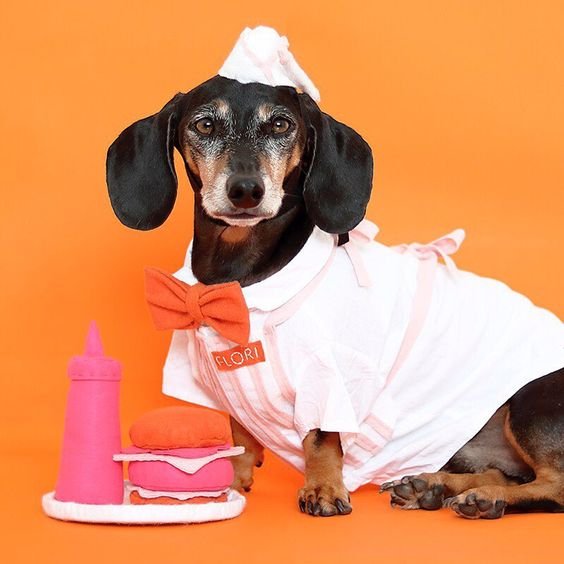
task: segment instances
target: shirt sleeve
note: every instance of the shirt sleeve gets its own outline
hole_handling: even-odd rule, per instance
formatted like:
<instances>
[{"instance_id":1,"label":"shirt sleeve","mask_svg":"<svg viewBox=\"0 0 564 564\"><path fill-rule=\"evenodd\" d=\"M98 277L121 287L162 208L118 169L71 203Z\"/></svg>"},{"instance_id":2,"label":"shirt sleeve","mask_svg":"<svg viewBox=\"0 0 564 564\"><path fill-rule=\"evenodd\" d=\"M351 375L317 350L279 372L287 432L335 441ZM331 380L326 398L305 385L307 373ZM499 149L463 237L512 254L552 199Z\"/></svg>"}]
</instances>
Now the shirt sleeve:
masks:
<instances>
[{"instance_id":1,"label":"shirt sleeve","mask_svg":"<svg viewBox=\"0 0 564 564\"><path fill-rule=\"evenodd\" d=\"M181 330L174 330L168 354L163 371L163 385L162 390L164 394L188 402L223 411L224 408L202 382L197 356L193 331Z\"/></svg>"},{"instance_id":2,"label":"shirt sleeve","mask_svg":"<svg viewBox=\"0 0 564 564\"><path fill-rule=\"evenodd\" d=\"M297 383L294 416L294 424L302 441L311 429L319 429L323 431L358 434L359 424L343 376L336 362L329 346L324 346L311 355L300 371Z\"/></svg>"}]
</instances>

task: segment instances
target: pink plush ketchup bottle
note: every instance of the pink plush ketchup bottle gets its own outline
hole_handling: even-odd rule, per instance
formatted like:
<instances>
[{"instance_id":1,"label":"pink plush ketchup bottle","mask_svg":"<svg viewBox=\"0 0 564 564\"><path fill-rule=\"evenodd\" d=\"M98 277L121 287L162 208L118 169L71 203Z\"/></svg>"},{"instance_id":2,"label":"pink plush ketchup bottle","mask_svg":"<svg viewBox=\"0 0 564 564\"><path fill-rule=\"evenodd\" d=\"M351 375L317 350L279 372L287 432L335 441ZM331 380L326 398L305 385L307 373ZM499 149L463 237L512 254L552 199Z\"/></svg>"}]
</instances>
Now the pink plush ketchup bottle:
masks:
<instances>
[{"instance_id":1,"label":"pink plush ketchup bottle","mask_svg":"<svg viewBox=\"0 0 564 564\"><path fill-rule=\"evenodd\" d=\"M86 504L123 504L123 472L122 463L113 461L113 455L121 451L121 437L119 415L119 391L121 376L121 366L119 362L104 355L101 339L96 325L93 321L89 326L84 355L72 357L69 363L68 372L71 382L68 394L61 461L55 494L55 498L60 501L69 501Z\"/></svg>"}]
</instances>

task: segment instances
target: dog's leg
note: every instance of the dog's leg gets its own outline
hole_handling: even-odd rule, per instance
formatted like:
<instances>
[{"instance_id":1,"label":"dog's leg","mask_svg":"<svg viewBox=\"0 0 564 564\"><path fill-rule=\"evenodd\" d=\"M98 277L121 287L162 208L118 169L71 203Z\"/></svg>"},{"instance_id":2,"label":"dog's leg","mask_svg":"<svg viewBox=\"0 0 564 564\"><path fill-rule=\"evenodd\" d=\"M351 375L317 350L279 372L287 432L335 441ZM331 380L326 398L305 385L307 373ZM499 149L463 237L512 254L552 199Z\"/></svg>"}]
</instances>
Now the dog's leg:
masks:
<instances>
[{"instance_id":1,"label":"dog's leg","mask_svg":"<svg viewBox=\"0 0 564 564\"><path fill-rule=\"evenodd\" d=\"M264 447L237 421L231 417L230 418L233 440L235 446L242 446L246 449L244 453L231 459L234 469L235 475L232 487L237 490L249 492L253 483L253 478L254 466L258 467L262 466L264 458Z\"/></svg>"},{"instance_id":2,"label":"dog's leg","mask_svg":"<svg viewBox=\"0 0 564 564\"><path fill-rule=\"evenodd\" d=\"M517 512L535 511L564 512L564 412L562 405L564 398L564 368L558 371L530 383L515 394L510 401L509 414L506 420L505 431L508 439L527 464L534 470L535 479L525 484L505 486L485 486L471 489L447 501L447 505L460 515L467 518L500 518L505 510Z\"/></svg>"},{"instance_id":3,"label":"dog's leg","mask_svg":"<svg viewBox=\"0 0 564 564\"><path fill-rule=\"evenodd\" d=\"M497 469L490 469L481 473L466 473L456 474L447 472L425 473L413 476L406 476L401 479L382 484L380 492L387 492L391 494L391 506L405 509L416 509L435 510L441 508L445 499L453 497L469 489L489 485L507 485L513 482Z\"/></svg>"},{"instance_id":4,"label":"dog's leg","mask_svg":"<svg viewBox=\"0 0 564 564\"><path fill-rule=\"evenodd\" d=\"M525 484L509 486L486 486L470 489L459 495L445 501L445 507L450 507L459 515L466 518L475 519L483 518L488 519L494 519L502 517L505 511L524 512L531 511L564 512L564 478L562 474L548 467L537 467L537 478L531 482Z\"/></svg>"},{"instance_id":5,"label":"dog's leg","mask_svg":"<svg viewBox=\"0 0 564 564\"><path fill-rule=\"evenodd\" d=\"M406 509L416 509L435 510L441 508L445 499L455 496L469 489L487 485L505 485L509 483L522 483L533 478L532 472L508 441L504 433L504 426L508 411L508 406L504 405L495 413L475 437L460 449L439 472L414 475L383 484L380 491L391 493L391 506ZM511 481L507 476L515 477L515 482Z\"/></svg>"},{"instance_id":6,"label":"dog's leg","mask_svg":"<svg viewBox=\"0 0 564 564\"><path fill-rule=\"evenodd\" d=\"M343 483L342 471L343 467L343 457L339 434L335 432L325 432L317 429L309 432L303 442L305 458L305 485L298 493L298 499L300 510L311 515L320 516L329 516L341 514L349 514L352 510L349 494Z\"/></svg>"}]
</instances>

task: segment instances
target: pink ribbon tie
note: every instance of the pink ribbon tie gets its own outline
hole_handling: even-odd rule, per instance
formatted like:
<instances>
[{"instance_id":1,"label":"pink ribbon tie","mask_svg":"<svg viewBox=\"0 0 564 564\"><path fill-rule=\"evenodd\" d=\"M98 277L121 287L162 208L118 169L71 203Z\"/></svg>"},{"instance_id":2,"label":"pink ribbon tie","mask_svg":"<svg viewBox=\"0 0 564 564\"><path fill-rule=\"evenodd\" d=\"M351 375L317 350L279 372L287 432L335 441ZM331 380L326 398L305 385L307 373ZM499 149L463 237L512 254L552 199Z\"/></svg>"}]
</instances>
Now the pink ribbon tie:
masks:
<instances>
[{"instance_id":1,"label":"pink ribbon tie","mask_svg":"<svg viewBox=\"0 0 564 564\"><path fill-rule=\"evenodd\" d=\"M457 271L457 267L450 255L454 254L460 247L465 238L465 231L459 228L427 244L416 243L407 244L403 244L392 247L395 250L401 253L407 252L422 260L426 260L435 257L438 259L442 259L449 272L454 275Z\"/></svg>"},{"instance_id":2,"label":"pink ribbon tie","mask_svg":"<svg viewBox=\"0 0 564 564\"><path fill-rule=\"evenodd\" d=\"M376 237L379 231L378 226L372 222L368 220L364 219L349 233L350 238L365 242L373 241Z\"/></svg>"}]
</instances>

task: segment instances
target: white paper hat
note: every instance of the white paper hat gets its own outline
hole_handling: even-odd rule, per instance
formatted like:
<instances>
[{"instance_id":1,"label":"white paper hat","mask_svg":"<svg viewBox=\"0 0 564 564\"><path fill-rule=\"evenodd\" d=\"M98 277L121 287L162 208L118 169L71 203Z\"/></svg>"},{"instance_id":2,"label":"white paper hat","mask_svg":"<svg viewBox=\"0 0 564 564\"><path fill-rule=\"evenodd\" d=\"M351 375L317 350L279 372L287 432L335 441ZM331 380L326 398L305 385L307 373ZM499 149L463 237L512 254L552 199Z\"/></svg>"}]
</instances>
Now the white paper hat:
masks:
<instances>
[{"instance_id":1,"label":"white paper hat","mask_svg":"<svg viewBox=\"0 0 564 564\"><path fill-rule=\"evenodd\" d=\"M233 49L225 61L218 74L223 77L236 80L242 84L256 82L273 86L290 86L309 94L316 102L320 100L319 91L299 65L290 51L288 39L284 36L280 36L276 30L262 25L253 29L247 28L242 32Z\"/></svg>"}]
</instances>

